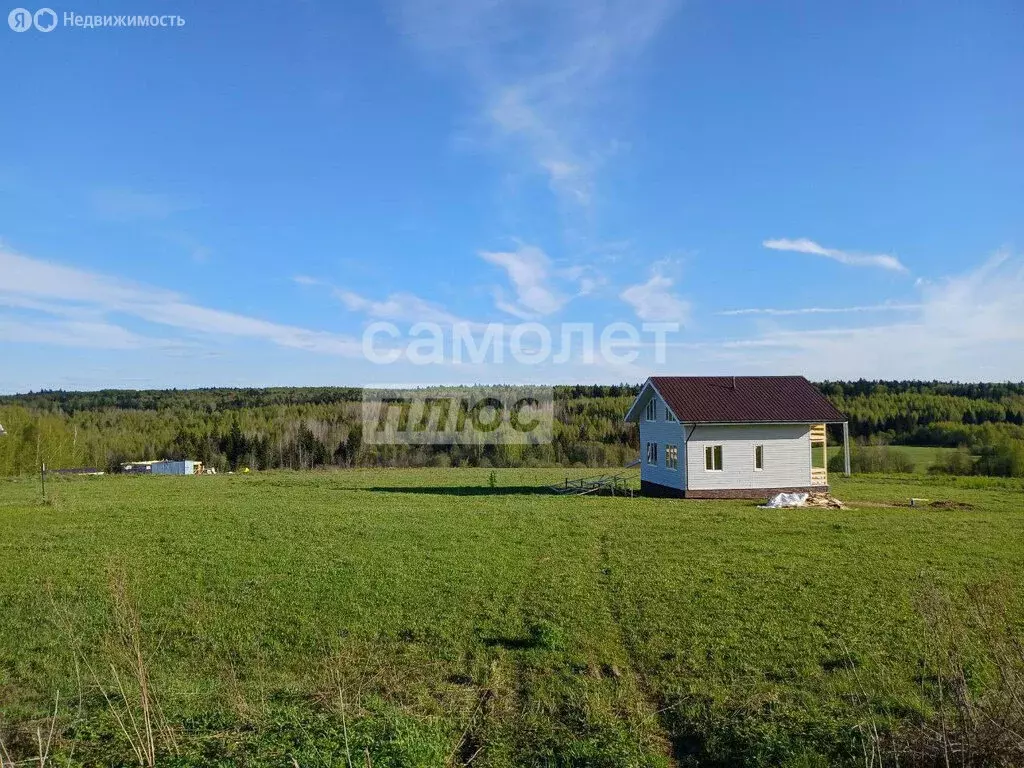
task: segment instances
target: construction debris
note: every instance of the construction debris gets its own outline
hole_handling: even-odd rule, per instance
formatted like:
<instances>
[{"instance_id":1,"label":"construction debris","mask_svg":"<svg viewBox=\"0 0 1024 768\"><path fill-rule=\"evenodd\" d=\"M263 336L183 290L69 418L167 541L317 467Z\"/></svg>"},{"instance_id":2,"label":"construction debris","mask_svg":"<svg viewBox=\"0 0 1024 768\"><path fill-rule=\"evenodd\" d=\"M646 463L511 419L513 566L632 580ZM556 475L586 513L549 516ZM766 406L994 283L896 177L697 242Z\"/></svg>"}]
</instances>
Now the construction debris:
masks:
<instances>
[{"instance_id":1,"label":"construction debris","mask_svg":"<svg viewBox=\"0 0 1024 768\"><path fill-rule=\"evenodd\" d=\"M759 505L759 508L768 508L772 509L781 508L802 507L808 499L808 493L779 493L772 497L763 505Z\"/></svg>"},{"instance_id":2,"label":"construction debris","mask_svg":"<svg viewBox=\"0 0 1024 768\"><path fill-rule=\"evenodd\" d=\"M846 509L846 506L839 500L826 493L815 492L810 494L806 502L806 506L837 509Z\"/></svg>"},{"instance_id":3,"label":"construction debris","mask_svg":"<svg viewBox=\"0 0 1024 768\"><path fill-rule=\"evenodd\" d=\"M551 492L561 495L586 495L590 494L634 497L636 492L634 486L639 473L633 470L640 466L640 458L624 466L620 472L611 474L607 473L600 475L574 480L566 478L563 484L557 484L550 487Z\"/></svg>"},{"instance_id":4,"label":"construction debris","mask_svg":"<svg viewBox=\"0 0 1024 768\"><path fill-rule=\"evenodd\" d=\"M844 504L827 493L814 492L810 493L778 493L758 508L768 508L772 509L779 508L806 507L841 509L846 509Z\"/></svg>"},{"instance_id":5,"label":"construction debris","mask_svg":"<svg viewBox=\"0 0 1024 768\"><path fill-rule=\"evenodd\" d=\"M566 479L563 484L557 484L550 487L551 492L561 495L584 495L591 494L634 497L633 481L635 478L627 473L621 473L616 475L608 474L574 480Z\"/></svg>"}]
</instances>

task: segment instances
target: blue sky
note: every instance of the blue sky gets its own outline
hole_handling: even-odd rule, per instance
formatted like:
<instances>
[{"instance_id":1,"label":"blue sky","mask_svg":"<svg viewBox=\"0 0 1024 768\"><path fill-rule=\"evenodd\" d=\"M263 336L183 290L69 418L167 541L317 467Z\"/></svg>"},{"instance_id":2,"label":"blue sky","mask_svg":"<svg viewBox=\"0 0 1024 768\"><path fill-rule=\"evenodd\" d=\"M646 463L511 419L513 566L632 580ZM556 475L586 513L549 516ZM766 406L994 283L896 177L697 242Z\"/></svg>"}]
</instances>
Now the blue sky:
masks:
<instances>
[{"instance_id":1,"label":"blue sky","mask_svg":"<svg viewBox=\"0 0 1024 768\"><path fill-rule=\"evenodd\" d=\"M301 2L268 6L156 1L53 8L80 14L180 14L183 28L73 28L18 33L0 26L0 71L7 73L0 118L0 392L63 388L422 383L639 381L651 374L801 373L812 376L1024 380L1024 8L1018 3L722 3L661 0L401 0L351 3ZM574 324L678 322L661 362L643 338L629 362L571 355L532 366L512 360L377 364L366 359L361 338L371 322L395 322L403 344L418 320L482 331L488 323L540 323L557 341Z\"/></svg>"}]
</instances>

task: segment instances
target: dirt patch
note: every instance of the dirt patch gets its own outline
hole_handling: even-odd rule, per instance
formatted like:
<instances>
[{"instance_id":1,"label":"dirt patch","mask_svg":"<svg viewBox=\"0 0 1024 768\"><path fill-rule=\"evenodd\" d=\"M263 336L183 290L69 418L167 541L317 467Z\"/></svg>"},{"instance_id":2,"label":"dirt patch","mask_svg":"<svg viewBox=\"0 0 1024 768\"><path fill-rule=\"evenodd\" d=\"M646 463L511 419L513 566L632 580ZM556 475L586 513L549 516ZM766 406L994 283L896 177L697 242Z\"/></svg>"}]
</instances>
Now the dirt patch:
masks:
<instances>
[{"instance_id":1,"label":"dirt patch","mask_svg":"<svg viewBox=\"0 0 1024 768\"><path fill-rule=\"evenodd\" d=\"M944 500L937 500L931 502L929 506L932 508L954 510L970 510L974 509L974 505L965 502L961 502Z\"/></svg>"}]
</instances>

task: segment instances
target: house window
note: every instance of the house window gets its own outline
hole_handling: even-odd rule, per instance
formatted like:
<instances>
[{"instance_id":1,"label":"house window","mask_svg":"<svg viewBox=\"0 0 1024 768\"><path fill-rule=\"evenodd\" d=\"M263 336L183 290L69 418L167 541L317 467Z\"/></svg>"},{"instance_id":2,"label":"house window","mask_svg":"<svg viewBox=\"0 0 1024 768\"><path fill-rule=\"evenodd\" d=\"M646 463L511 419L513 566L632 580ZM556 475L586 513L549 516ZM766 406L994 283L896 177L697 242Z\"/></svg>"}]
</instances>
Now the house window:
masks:
<instances>
[{"instance_id":1,"label":"house window","mask_svg":"<svg viewBox=\"0 0 1024 768\"><path fill-rule=\"evenodd\" d=\"M754 468L756 471L763 470L763 452L764 446L759 444L754 446Z\"/></svg>"},{"instance_id":2,"label":"house window","mask_svg":"<svg viewBox=\"0 0 1024 768\"><path fill-rule=\"evenodd\" d=\"M671 422L678 422L675 416L670 409L666 406L666 421Z\"/></svg>"},{"instance_id":3,"label":"house window","mask_svg":"<svg viewBox=\"0 0 1024 768\"><path fill-rule=\"evenodd\" d=\"M650 421L656 421L656 400L652 397L648 402L646 406L645 416L645 420Z\"/></svg>"},{"instance_id":4,"label":"house window","mask_svg":"<svg viewBox=\"0 0 1024 768\"><path fill-rule=\"evenodd\" d=\"M657 443L651 442L647 442L647 464L656 465L658 461L658 448Z\"/></svg>"},{"instance_id":5,"label":"house window","mask_svg":"<svg viewBox=\"0 0 1024 768\"><path fill-rule=\"evenodd\" d=\"M666 445L665 452L665 468L674 470L678 468L678 447L675 445Z\"/></svg>"},{"instance_id":6,"label":"house window","mask_svg":"<svg viewBox=\"0 0 1024 768\"><path fill-rule=\"evenodd\" d=\"M721 471L723 468L723 445L705 446L705 469L708 471Z\"/></svg>"}]
</instances>

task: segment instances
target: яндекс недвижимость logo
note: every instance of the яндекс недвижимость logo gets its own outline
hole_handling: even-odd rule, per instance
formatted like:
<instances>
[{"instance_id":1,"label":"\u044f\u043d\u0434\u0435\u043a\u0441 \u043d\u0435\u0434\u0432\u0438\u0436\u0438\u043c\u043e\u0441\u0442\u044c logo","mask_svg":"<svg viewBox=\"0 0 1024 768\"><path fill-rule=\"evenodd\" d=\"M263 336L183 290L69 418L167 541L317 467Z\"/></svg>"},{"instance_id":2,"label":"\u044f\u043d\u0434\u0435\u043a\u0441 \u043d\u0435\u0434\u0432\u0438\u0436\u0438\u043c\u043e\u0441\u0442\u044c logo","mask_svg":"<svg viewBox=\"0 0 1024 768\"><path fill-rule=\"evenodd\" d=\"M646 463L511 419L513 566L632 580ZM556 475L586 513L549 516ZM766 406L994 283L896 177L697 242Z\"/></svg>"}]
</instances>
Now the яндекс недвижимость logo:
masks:
<instances>
[{"instance_id":1,"label":"\u044f\u043d\u0434\u0435\u043a\u0441 \u043d\u0435\u0434\u0432\u0438\u0436\u0438\u043c\u043e\u0441\u0442\u044c logo","mask_svg":"<svg viewBox=\"0 0 1024 768\"><path fill-rule=\"evenodd\" d=\"M15 8L8 14L8 24L13 31L24 32L34 27L41 32L51 32L57 25L57 14L52 8L41 8L34 13L24 8Z\"/></svg>"},{"instance_id":2,"label":"\u044f\u043d\u0434\u0435\u043a\u0441 \u043d\u0435\u0434\u0432\u0438\u0436\u0438\u043c\u043e\u0441\u0442\u044c logo","mask_svg":"<svg viewBox=\"0 0 1024 768\"><path fill-rule=\"evenodd\" d=\"M51 32L62 22L61 26L82 29L105 28L111 27L131 28L135 27L144 28L157 27L180 28L185 26L185 19L178 14L162 15L144 15L82 14L64 10L62 20L52 8L44 7L33 12L25 8L18 7L8 13L8 25L14 32L25 32L33 28L41 32Z\"/></svg>"}]
</instances>

